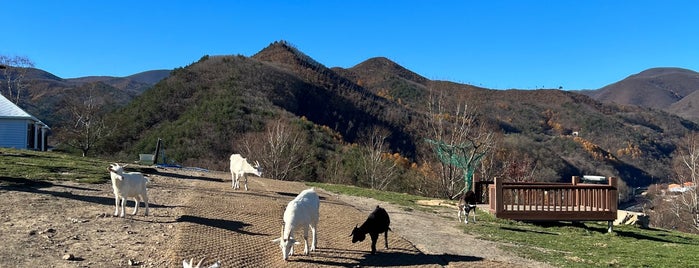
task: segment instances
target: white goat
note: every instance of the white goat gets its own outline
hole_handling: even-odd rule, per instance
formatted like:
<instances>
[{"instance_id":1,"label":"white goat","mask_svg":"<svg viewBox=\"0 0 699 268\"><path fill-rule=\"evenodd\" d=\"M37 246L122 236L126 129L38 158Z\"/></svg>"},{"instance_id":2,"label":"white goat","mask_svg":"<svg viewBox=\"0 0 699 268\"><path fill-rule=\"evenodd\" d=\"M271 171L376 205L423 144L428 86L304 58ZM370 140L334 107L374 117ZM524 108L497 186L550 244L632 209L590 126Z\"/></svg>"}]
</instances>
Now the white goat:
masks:
<instances>
[{"instance_id":1,"label":"white goat","mask_svg":"<svg viewBox=\"0 0 699 268\"><path fill-rule=\"evenodd\" d=\"M248 163L246 159L239 154L232 154L230 157L230 168L232 176L232 185L233 189L240 189L239 180L242 176L244 179L244 185L246 192L248 189L248 182L247 175L248 173L253 174L257 176L261 176L260 165L256 160L256 164L254 167Z\"/></svg>"},{"instance_id":2,"label":"white goat","mask_svg":"<svg viewBox=\"0 0 699 268\"><path fill-rule=\"evenodd\" d=\"M125 204L127 199L133 197L135 202L135 205L133 215L137 213L139 205L139 200L145 203L145 215L147 216L149 213L148 199L146 185L148 181L141 172L124 172L124 167L114 162L108 169L110 173L113 189L115 196L115 211L114 216L124 217ZM119 215L119 202L121 199L121 212Z\"/></svg>"},{"instance_id":3,"label":"white goat","mask_svg":"<svg viewBox=\"0 0 699 268\"><path fill-rule=\"evenodd\" d=\"M293 246L300 243L293 238L294 231L298 228L303 228L304 250L305 255L309 255L308 234L309 226L312 232L312 239L310 251L315 251L317 240L316 232L319 219L319 208L320 200L313 187L303 191L295 198L289 202L284 213L283 220L284 222L282 228L281 237L271 241L278 244L282 251L283 259L287 260L289 256L293 255Z\"/></svg>"},{"instance_id":4,"label":"white goat","mask_svg":"<svg viewBox=\"0 0 699 268\"><path fill-rule=\"evenodd\" d=\"M193 257L188 263L186 260L183 260L183 268L204 268L200 266L204 260L205 259L202 259L198 262L196 266L192 266L193 264L193 259L194 261ZM221 264L220 265L220 261L217 261L217 262L207 267L208 268L219 268Z\"/></svg>"}]
</instances>

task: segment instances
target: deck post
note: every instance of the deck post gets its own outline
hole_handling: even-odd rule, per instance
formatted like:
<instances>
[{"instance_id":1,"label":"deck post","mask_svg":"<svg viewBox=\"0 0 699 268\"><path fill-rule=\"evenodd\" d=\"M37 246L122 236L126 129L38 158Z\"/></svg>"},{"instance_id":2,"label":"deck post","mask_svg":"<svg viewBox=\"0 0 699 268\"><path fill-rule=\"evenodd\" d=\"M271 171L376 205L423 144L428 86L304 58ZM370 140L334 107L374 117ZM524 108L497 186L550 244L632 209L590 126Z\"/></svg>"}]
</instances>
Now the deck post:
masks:
<instances>
[{"instance_id":1,"label":"deck post","mask_svg":"<svg viewBox=\"0 0 699 268\"><path fill-rule=\"evenodd\" d=\"M504 207L503 200L503 190L502 179L496 177L494 178L495 198L491 197L491 199L494 199L495 205L495 215L503 211L503 205Z\"/></svg>"}]
</instances>

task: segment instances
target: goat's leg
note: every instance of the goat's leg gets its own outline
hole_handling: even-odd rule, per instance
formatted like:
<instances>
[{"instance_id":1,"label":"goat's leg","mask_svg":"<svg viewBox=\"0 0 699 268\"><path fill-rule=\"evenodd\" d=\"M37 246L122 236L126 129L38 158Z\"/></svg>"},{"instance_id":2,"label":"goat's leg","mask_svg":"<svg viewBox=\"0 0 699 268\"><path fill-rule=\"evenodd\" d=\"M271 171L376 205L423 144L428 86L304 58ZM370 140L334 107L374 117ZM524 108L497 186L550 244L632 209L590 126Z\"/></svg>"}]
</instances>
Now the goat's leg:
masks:
<instances>
[{"instance_id":1,"label":"goat's leg","mask_svg":"<svg viewBox=\"0 0 699 268\"><path fill-rule=\"evenodd\" d=\"M371 254L375 254L376 252L376 245L378 238L379 233L370 233L371 241Z\"/></svg>"},{"instance_id":2,"label":"goat's leg","mask_svg":"<svg viewBox=\"0 0 699 268\"><path fill-rule=\"evenodd\" d=\"M115 208L114 217L117 217L119 214L119 197L117 194L115 197Z\"/></svg>"},{"instance_id":3,"label":"goat's leg","mask_svg":"<svg viewBox=\"0 0 699 268\"><path fill-rule=\"evenodd\" d=\"M316 229L317 224L315 226L313 225L310 226L312 234L311 249L309 250L314 251L316 250L317 235L317 227Z\"/></svg>"},{"instance_id":4,"label":"goat's leg","mask_svg":"<svg viewBox=\"0 0 699 268\"><path fill-rule=\"evenodd\" d=\"M388 247L389 249L387 240L388 230L384 233L385 243L385 249L388 249Z\"/></svg>"},{"instance_id":5,"label":"goat's leg","mask_svg":"<svg viewBox=\"0 0 699 268\"><path fill-rule=\"evenodd\" d=\"M305 226L304 229L303 233L304 247L304 255L308 255L309 253L309 249L308 236L309 226Z\"/></svg>"},{"instance_id":6,"label":"goat's leg","mask_svg":"<svg viewBox=\"0 0 699 268\"><path fill-rule=\"evenodd\" d=\"M147 216L149 215L149 211L148 198L147 193L145 194L140 196L141 200L145 205L145 214L143 215Z\"/></svg>"},{"instance_id":7,"label":"goat's leg","mask_svg":"<svg viewBox=\"0 0 699 268\"><path fill-rule=\"evenodd\" d=\"M461 222L461 218L462 210L463 210L460 206L458 209L457 216L458 222Z\"/></svg>"},{"instance_id":8,"label":"goat's leg","mask_svg":"<svg viewBox=\"0 0 699 268\"><path fill-rule=\"evenodd\" d=\"M125 215L125 207L126 199L127 198L123 197L121 199L121 208L120 217L124 217Z\"/></svg>"},{"instance_id":9,"label":"goat's leg","mask_svg":"<svg viewBox=\"0 0 699 268\"><path fill-rule=\"evenodd\" d=\"M473 221L475 224L476 220L476 208L475 205L472 209L473 213Z\"/></svg>"},{"instance_id":10,"label":"goat's leg","mask_svg":"<svg viewBox=\"0 0 699 268\"><path fill-rule=\"evenodd\" d=\"M132 215L136 215L139 207L139 196L135 196L134 199L135 205Z\"/></svg>"},{"instance_id":11,"label":"goat's leg","mask_svg":"<svg viewBox=\"0 0 699 268\"><path fill-rule=\"evenodd\" d=\"M244 181L244 185L245 191L248 191L248 179L247 174L243 174Z\"/></svg>"},{"instance_id":12,"label":"goat's leg","mask_svg":"<svg viewBox=\"0 0 699 268\"><path fill-rule=\"evenodd\" d=\"M464 207L465 220L464 221L465 224L468 224L468 218L470 211L471 210L469 206L468 205Z\"/></svg>"}]
</instances>

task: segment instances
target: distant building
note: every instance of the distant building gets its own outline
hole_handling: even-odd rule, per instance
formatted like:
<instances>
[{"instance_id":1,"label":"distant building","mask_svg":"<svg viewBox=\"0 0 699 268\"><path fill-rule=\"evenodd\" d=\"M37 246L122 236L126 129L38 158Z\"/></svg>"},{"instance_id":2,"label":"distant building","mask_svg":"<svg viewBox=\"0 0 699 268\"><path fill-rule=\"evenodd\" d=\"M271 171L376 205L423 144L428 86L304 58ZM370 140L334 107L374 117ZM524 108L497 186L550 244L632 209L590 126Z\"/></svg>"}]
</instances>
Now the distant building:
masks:
<instances>
[{"instance_id":1,"label":"distant building","mask_svg":"<svg viewBox=\"0 0 699 268\"><path fill-rule=\"evenodd\" d=\"M47 143L50 128L40 120L24 111L5 97L0 94L0 147L9 148L37 150L46 151L48 147Z\"/></svg>"},{"instance_id":2,"label":"distant building","mask_svg":"<svg viewBox=\"0 0 699 268\"><path fill-rule=\"evenodd\" d=\"M668 191L672 193L683 193L688 191L691 190L696 187L693 182L686 182L682 184L669 184L668 187Z\"/></svg>"}]
</instances>

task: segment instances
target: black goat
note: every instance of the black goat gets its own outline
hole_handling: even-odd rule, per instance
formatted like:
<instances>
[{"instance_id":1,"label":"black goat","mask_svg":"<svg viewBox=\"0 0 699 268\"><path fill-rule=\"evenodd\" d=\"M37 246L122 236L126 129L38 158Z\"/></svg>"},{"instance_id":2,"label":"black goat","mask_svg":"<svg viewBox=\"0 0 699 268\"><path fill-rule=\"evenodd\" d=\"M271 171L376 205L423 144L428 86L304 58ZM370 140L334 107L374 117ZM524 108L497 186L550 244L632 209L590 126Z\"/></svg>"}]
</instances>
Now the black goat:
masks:
<instances>
[{"instance_id":1,"label":"black goat","mask_svg":"<svg viewBox=\"0 0 699 268\"><path fill-rule=\"evenodd\" d=\"M388 249L387 235L389 230L391 230L389 226L390 224L390 219L388 214L385 209L381 208L378 205L375 210L371 213L369 215L366 221L359 227L355 226L350 236L352 236L352 243L355 243L359 241L363 241L366 237L367 232L370 236L372 241L371 248L371 254L375 254L376 250L376 244L378 237L380 233L384 233L385 243L385 248Z\"/></svg>"},{"instance_id":2,"label":"black goat","mask_svg":"<svg viewBox=\"0 0 699 268\"><path fill-rule=\"evenodd\" d=\"M473 222L477 221L476 220L476 194L472 191L467 191L466 193L462 194L459 200L458 207L458 219L460 223L461 217L462 211L465 216L464 223L468 224L468 216L470 211L473 210Z\"/></svg>"}]
</instances>

